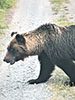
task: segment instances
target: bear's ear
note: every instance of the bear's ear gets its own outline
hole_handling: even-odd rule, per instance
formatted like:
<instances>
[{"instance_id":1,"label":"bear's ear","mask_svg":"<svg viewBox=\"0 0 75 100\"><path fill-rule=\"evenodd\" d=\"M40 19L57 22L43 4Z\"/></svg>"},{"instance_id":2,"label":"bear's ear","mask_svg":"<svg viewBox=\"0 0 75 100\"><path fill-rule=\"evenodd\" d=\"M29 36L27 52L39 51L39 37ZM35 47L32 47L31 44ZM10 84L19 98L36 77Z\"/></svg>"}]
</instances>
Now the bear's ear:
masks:
<instances>
[{"instance_id":1,"label":"bear's ear","mask_svg":"<svg viewBox=\"0 0 75 100\"><path fill-rule=\"evenodd\" d=\"M25 44L25 39L22 35L18 34L17 33L16 38L17 42L24 44Z\"/></svg>"},{"instance_id":2,"label":"bear's ear","mask_svg":"<svg viewBox=\"0 0 75 100\"><path fill-rule=\"evenodd\" d=\"M12 32L11 34L11 38L14 34L17 34L17 32Z\"/></svg>"}]
</instances>

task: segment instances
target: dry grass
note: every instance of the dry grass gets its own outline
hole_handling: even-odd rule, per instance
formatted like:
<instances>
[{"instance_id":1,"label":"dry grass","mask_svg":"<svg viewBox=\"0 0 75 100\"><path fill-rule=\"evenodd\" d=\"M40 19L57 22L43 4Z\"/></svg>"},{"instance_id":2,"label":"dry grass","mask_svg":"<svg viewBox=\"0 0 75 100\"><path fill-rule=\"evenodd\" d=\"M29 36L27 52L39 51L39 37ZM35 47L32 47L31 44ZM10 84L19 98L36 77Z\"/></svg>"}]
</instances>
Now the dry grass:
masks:
<instances>
[{"instance_id":1,"label":"dry grass","mask_svg":"<svg viewBox=\"0 0 75 100\"><path fill-rule=\"evenodd\" d=\"M63 16L58 17L60 18L56 18L54 22L61 26L64 26L75 25L75 22L71 22L67 17L63 15Z\"/></svg>"},{"instance_id":2,"label":"dry grass","mask_svg":"<svg viewBox=\"0 0 75 100\"><path fill-rule=\"evenodd\" d=\"M64 26L75 25L75 22L71 22L69 17L68 19L66 15L68 14L68 9L66 4L70 3L70 1L68 0L50 0L50 1L52 4L52 11L53 11L55 15L57 15L57 18L56 16L54 21L54 22L59 25L62 26Z\"/></svg>"},{"instance_id":3,"label":"dry grass","mask_svg":"<svg viewBox=\"0 0 75 100\"><path fill-rule=\"evenodd\" d=\"M69 77L62 70L57 67L56 67L55 71L53 72L53 76L51 77L51 79L50 79L50 87L52 88L50 89L54 93L54 96L52 97L52 99L50 99L50 100L75 100L75 87L70 87L68 84L66 87L64 84L67 81L68 83L70 80L69 80ZM48 99L49 100L49 99Z\"/></svg>"},{"instance_id":4,"label":"dry grass","mask_svg":"<svg viewBox=\"0 0 75 100\"><path fill-rule=\"evenodd\" d=\"M53 5L52 10L56 13L58 13L61 9L67 7L63 4L65 3L69 3L69 0L50 0L50 1Z\"/></svg>"}]
</instances>

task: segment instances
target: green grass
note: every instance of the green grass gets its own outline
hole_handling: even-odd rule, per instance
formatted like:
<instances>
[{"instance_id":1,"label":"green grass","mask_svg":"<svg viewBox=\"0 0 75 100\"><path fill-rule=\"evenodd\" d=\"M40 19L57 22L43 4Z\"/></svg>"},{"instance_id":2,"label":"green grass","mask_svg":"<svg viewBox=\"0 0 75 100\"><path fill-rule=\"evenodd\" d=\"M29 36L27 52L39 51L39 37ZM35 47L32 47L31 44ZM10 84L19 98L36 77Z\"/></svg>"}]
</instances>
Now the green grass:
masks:
<instances>
[{"instance_id":1,"label":"green grass","mask_svg":"<svg viewBox=\"0 0 75 100\"><path fill-rule=\"evenodd\" d=\"M11 7L10 1L8 0L0 0L0 9L7 9Z\"/></svg>"},{"instance_id":2,"label":"green grass","mask_svg":"<svg viewBox=\"0 0 75 100\"><path fill-rule=\"evenodd\" d=\"M49 0L53 3L59 3L60 4L64 2L67 3L69 3L69 0Z\"/></svg>"},{"instance_id":3,"label":"green grass","mask_svg":"<svg viewBox=\"0 0 75 100\"><path fill-rule=\"evenodd\" d=\"M5 18L5 12L0 12L0 21L3 21Z\"/></svg>"},{"instance_id":4,"label":"green grass","mask_svg":"<svg viewBox=\"0 0 75 100\"><path fill-rule=\"evenodd\" d=\"M16 0L0 0L0 9L8 9L12 7L13 7L14 3L15 5Z\"/></svg>"},{"instance_id":5,"label":"green grass","mask_svg":"<svg viewBox=\"0 0 75 100\"><path fill-rule=\"evenodd\" d=\"M70 19L69 20L66 16L66 12L65 14L67 7L65 4L71 2L68 0L51 0L49 1L53 4L52 9L54 13L58 15L61 11L62 8L62 12L59 17L55 18L54 22L61 26L64 26L75 25L75 22L71 22ZM66 9L65 10L65 8L66 8Z\"/></svg>"},{"instance_id":6,"label":"green grass","mask_svg":"<svg viewBox=\"0 0 75 100\"><path fill-rule=\"evenodd\" d=\"M6 26L2 24L4 23L3 22L5 19L6 12L4 11L2 12L0 12L0 29L4 29L2 28Z\"/></svg>"},{"instance_id":7,"label":"green grass","mask_svg":"<svg viewBox=\"0 0 75 100\"><path fill-rule=\"evenodd\" d=\"M6 13L5 11L1 12L0 13L0 29L4 29L8 28L6 24L5 26L3 23L5 19Z\"/></svg>"},{"instance_id":8,"label":"green grass","mask_svg":"<svg viewBox=\"0 0 75 100\"><path fill-rule=\"evenodd\" d=\"M18 0L0 0L0 35L3 35L1 34L5 32L1 32L1 30L9 28L8 27L8 25L4 24L5 18L6 20L6 15L8 10L15 6L15 5Z\"/></svg>"},{"instance_id":9,"label":"green grass","mask_svg":"<svg viewBox=\"0 0 75 100\"><path fill-rule=\"evenodd\" d=\"M69 0L50 0L50 1L53 5L52 10L56 13L58 13L59 12L61 8L65 8L64 2L65 3L69 3Z\"/></svg>"},{"instance_id":10,"label":"green grass","mask_svg":"<svg viewBox=\"0 0 75 100\"><path fill-rule=\"evenodd\" d=\"M65 8L67 7L63 4L56 3L55 6L52 7L52 9L56 14L62 9L60 8Z\"/></svg>"},{"instance_id":11,"label":"green grass","mask_svg":"<svg viewBox=\"0 0 75 100\"><path fill-rule=\"evenodd\" d=\"M61 26L64 26L75 25L75 22L71 22L69 19L68 20L66 16L60 16L60 17L55 19L55 23L56 23Z\"/></svg>"}]
</instances>

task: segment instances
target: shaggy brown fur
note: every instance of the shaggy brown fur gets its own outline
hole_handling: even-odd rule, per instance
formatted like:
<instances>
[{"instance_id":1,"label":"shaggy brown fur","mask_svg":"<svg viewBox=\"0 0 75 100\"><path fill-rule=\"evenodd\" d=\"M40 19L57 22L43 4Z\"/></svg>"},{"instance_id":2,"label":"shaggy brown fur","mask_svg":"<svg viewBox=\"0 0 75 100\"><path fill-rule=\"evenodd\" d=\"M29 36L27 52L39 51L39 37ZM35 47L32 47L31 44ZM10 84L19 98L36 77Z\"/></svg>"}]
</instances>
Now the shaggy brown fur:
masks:
<instances>
[{"instance_id":1,"label":"shaggy brown fur","mask_svg":"<svg viewBox=\"0 0 75 100\"><path fill-rule=\"evenodd\" d=\"M12 64L19 60L23 60L24 58L29 56L38 55L38 58L41 64L41 68L39 77L37 78L39 79L29 81L29 83L39 83L47 81L50 76L50 75L53 70L55 65L57 65L62 69L64 70L66 74L70 77L71 81L71 82L75 82L75 66L73 62L71 61L74 60L75 60L75 25L74 25L67 27L60 27L54 24L47 24L43 25L36 29L32 31L27 34L26 33L19 35L18 33L15 37L10 43L8 47L8 51L4 60L5 61L11 64ZM13 48L14 50L11 49Z\"/></svg>"}]
</instances>

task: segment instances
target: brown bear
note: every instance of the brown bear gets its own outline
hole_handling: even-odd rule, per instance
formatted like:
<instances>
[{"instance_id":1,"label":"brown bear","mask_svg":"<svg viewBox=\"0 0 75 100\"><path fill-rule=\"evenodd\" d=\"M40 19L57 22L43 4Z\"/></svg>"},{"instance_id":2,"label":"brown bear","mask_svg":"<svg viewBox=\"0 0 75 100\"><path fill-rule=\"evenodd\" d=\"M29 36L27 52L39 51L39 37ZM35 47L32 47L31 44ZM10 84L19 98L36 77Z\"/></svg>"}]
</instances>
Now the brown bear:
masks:
<instances>
[{"instance_id":1,"label":"brown bear","mask_svg":"<svg viewBox=\"0 0 75 100\"><path fill-rule=\"evenodd\" d=\"M30 84L46 82L49 78L50 77L52 72L54 69L55 65L57 65L59 67L70 77L71 83L75 83L75 63L74 65L73 60L75 60L75 25L68 26L62 27L60 27L54 24L44 24L46 25L42 25L36 29L32 31L28 32L28 34L24 33L25 34L17 34L14 38L10 43L8 46L7 51L7 53L4 59L4 61L8 63L13 64L17 61L22 60L27 57L30 56L38 55L38 58L40 62L40 73L38 78L34 80L35 79L28 81Z\"/></svg>"}]
</instances>

